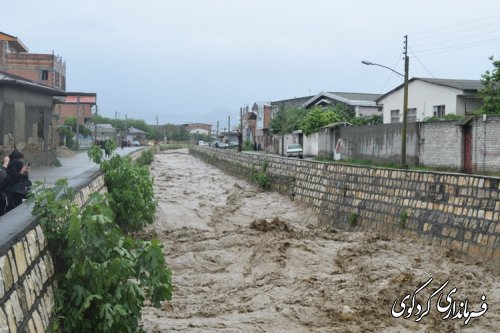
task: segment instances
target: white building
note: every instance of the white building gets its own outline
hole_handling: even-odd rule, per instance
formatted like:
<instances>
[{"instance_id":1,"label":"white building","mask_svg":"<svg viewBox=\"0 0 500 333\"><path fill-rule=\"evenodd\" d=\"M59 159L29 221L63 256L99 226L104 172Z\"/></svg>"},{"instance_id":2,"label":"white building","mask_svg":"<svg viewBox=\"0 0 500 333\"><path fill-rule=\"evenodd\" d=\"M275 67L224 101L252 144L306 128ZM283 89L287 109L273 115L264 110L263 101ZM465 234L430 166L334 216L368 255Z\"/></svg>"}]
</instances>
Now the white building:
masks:
<instances>
[{"instance_id":1,"label":"white building","mask_svg":"<svg viewBox=\"0 0 500 333\"><path fill-rule=\"evenodd\" d=\"M445 79L423 78L412 78L408 83L408 122L422 121L426 118L434 116L441 118L448 114L463 115L480 108L482 104L477 95L478 90L482 88L482 83L478 80L461 80ZM404 83L377 99L378 105L382 106L383 116L384 123L395 123L402 122L403 118L403 107Z\"/></svg>"}]
</instances>

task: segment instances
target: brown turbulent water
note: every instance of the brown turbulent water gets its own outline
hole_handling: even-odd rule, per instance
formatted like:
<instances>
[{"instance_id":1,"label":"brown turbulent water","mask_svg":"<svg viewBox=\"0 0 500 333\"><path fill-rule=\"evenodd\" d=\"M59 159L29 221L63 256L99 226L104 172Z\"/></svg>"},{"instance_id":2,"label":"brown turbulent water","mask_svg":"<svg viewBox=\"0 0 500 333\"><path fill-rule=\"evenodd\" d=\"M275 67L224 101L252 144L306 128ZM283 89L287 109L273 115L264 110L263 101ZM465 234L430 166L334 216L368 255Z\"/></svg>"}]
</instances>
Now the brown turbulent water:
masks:
<instances>
[{"instance_id":1,"label":"brown turbulent water","mask_svg":"<svg viewBox=\"0 0 500 333\"><path fill-rule=\"evenodd\" d=\"M166 260L173 273L174 292L172 301L163 303L160 309L148 306L144 307L142 323L146 332L454 332L500 332L500 279L487 262L467 260L420 240L370 232L343 232L322 224L309 208L276 193L261 191L258 187L228 175L188 154L187 149L156 154L152 168L159 205L157 221L152 231L163 241ZM430 294L448 280L448 284L443 291L445 298L454 286L458 290L451 296L456 300L468 300L469 312L480 313L483 293L489 308L485 313L464 325L464 319L442 320L447 313L436 310L437 296L433 298L429 313L416 323L417 316L393 318L390 312L397 299L395 310L401 311L400 303L405 295L411 295L432 276L432 282L417 295L416 299L425 309Z\"/></svg>"}]
</instances>

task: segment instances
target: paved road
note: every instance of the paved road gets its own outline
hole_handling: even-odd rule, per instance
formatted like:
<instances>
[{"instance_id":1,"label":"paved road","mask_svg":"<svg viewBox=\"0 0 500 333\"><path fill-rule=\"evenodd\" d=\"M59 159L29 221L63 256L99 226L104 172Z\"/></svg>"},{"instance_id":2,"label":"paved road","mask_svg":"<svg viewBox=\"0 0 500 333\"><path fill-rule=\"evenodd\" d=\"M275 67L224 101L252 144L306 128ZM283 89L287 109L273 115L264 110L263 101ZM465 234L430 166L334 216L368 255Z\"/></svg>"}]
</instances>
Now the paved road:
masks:
<instances>
[{"instance_id":1,"label":"paved road","mask_svg":"<svg viewBox=\"0 0 500 333\"><path fill-rule=\"evenodd\" d=\"M86 151L77 153L71 157L59 157L62 167L50 167L46 166L42 167L33 167L30 172L30 178L32 181L39 180L45 180L46 185L53 185L58 179L65 178L69 180L78 176L92 169L98 170L98 166L89 159ZM123 149L119 148L114 152L124 156L144 147L128 147Z\"/></svg>"}]
</instances>

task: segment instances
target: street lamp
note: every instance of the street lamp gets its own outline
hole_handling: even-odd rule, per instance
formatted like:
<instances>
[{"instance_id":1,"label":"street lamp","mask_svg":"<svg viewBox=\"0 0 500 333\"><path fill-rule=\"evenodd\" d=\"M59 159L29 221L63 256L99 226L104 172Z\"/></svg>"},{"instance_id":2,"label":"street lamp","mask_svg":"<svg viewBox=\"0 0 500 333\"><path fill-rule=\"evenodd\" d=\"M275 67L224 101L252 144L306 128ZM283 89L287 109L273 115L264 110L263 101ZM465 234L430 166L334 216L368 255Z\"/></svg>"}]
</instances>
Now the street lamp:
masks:
<instances>
[{"instance_id":1,"label":"street lamp","mask_svg":"<svg viewBox=\"0 0 500 333\"><path fill-rule=\"evenodd\" d=\"M404 78L404 90L403 111L403 122L402 135L401 158L401 163L403 168L407 168L406 159L406 145L407 137L406 139L407 129L407 124L408 102L408 83L409 61L409 57L408 58L406 48L405 50L405 73L404 75L400 73L389 67L375 63L370 62L365 60L361 61L364 65L372 65L382 67L390 70L395 73ZM407 46L407 36L405 36L405 43Z\"/></svg>"},{"instance_id":2,"label":"street lamp","mask_svg":"<svg viewBox=\"0 0 500 333\"><path fill-rule=\"evenodd\" d=\"M393 69L389 67L379 64L371 62L365 60L361 60L362 64L367 65L372 65L382 67L390 70L400 76L404 78L404 75Z\"/></svg>"}]
</instances>

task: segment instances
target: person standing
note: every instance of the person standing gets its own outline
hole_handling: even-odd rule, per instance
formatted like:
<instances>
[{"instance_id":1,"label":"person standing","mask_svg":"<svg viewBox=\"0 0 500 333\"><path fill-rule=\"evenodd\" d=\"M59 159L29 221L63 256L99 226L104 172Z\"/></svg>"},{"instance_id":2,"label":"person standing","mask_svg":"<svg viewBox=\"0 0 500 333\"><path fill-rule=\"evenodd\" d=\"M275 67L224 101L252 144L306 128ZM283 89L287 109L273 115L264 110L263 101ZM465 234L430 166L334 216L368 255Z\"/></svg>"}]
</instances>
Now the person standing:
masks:
<instances>
[{"instance_id":1,"label":"person standing","mask_svg":"<svg viewBox=\"0 0 500 333\"><path fill-rule=\"evenodd\" d=\"M240 131L239 130L237 134L238 140L238 152L241 152L242 150L242 132Z\"/></svg>"}]
</instances>

